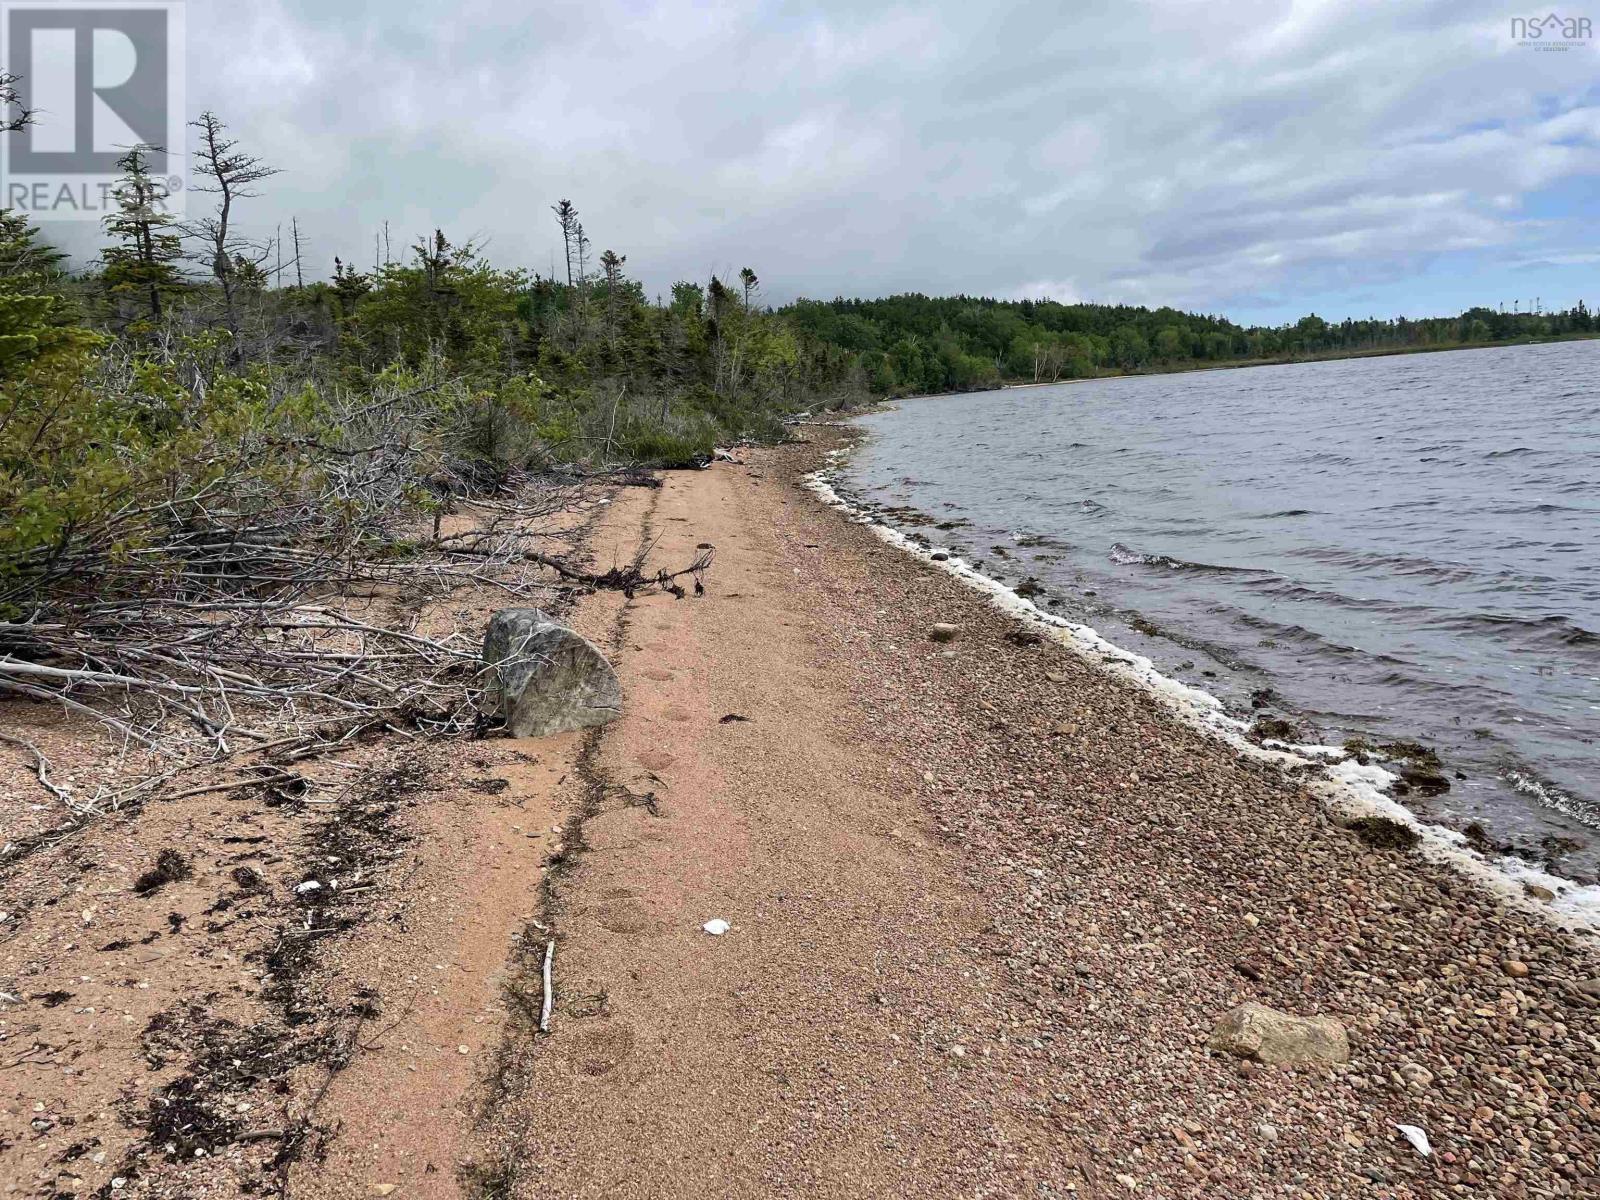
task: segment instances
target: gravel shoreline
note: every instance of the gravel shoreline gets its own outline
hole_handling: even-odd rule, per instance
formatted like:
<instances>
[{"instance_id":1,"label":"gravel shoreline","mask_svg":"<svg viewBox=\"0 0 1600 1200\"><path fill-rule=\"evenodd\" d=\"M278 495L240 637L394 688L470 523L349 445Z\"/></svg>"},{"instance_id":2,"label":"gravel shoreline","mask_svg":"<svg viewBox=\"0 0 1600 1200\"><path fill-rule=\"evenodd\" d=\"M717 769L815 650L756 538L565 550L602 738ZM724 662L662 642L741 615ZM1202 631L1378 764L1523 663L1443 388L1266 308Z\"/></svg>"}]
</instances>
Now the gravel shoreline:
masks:
<instances>
[{"instance_id":1,"label":"gravel shoreline","mask_svg":"<svg viewBox=\"0 0 1600 1200\"><path fill-rule=\"evenodd\" d=\"M675 566L715 542L706 596L585 596L571 619L604 642L628 690L623 720L590 737L439 745L420 763L408 743L377 743L330 767L329 792L295 803L195 794L42 850L11 870L0 933L1 1196L232 1196L292 1190L295 1197L796 1196L1586 1197L1600 1195L1600 962L1594 944L1551 929L1412 850L1375 846L1331 820L1301 775L1249 756L1174 718L1154 696L1030 630L937 566L901 553L803 487L850 431L816 426L807 441L619 493L595 528L593 559ZM1219 1019L1245 1002L1338 1022L1348 1063L1287 1068L1207 1048ZM306 873L350 880L349 927L320 940L294 971L263 957L307 919ZM550 937L560 942L552 1033L533 1034L516 1005L538 991L517 968ZM193 873L145 895L134 879L165 847L182 846ZM456 597L457 618L487 621L498 596ZM328 840L342 812L378 853ZM1425 1130L1432 1156L1413 1150L1397 1126ZM156 1134L151 1116L176 1097L187 1102ZM310 1045L341 1049L331 1078Z\"/></svg>"},{"instance_id":2,"label":"gravel shoreline","mask_svg":"<svg viewBox=\"0 0 1600 1200\"><path fill-rule=\"evenodd\" d=\"M1507 907L1451 870L1404 849L1378 849L1329 819L1302 781L1179 723L1151 697L1054 645L1018 645L1018 625L951 577L883 544L872 531L829 510L830 567L873 606L866 634L839 627L874 689L858 700L891 752L921 763L924 799L994 920L986 953L1005 963L1013 1004L1037 1017L1019 1082L1052 1098L1051 1121L1088 1151L1101 1187L1180 1195L1588 1196L1600 1193L1600 968L1593 946ZM1246 1000L1344 1022L1352 1045L1349 1065L1290 1070L1209 1054L1203 1046L1219 1016ZM766 467L796 489L849 434L819 429L811 442L778 450ZM1433 1154L1425 1159L1398 1133L1399 1124L1426 1130ZM948 645L928 640L936 622L958 627Z\"/></svg>"}]
</instances>

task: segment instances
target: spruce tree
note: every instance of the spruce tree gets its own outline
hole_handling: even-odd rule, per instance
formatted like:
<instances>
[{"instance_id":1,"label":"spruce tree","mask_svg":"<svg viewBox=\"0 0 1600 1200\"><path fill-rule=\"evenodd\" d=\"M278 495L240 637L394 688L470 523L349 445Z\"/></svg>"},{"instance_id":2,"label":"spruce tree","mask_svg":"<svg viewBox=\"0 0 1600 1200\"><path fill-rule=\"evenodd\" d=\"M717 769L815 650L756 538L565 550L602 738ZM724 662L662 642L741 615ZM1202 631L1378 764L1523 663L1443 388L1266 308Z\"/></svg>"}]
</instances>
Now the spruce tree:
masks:
<instances>
[{"instance_id":1,"label":"spruce tree","mask_svg":"<svg viewBox=\"0 0 1600 1200\"><path fill-rule=\"evenodd\" d=\"M102 285L116 307L143 308L150 323L160 322L165 298L180 292L185 284L176 264L182 257L181 239L174 216L164 208L165 190L149 175L149 146L134 146L118 162L122 175L115 192L116 208L102 223L114 243L102 252Z\"/></svg>"},{"instance_id":2,"label":"spruce tree","mask_svg":"<svg viewBox=\"0 0 1600 1200\"><path fill-rule=\"evenodd\" d=\"M66 295L67 277L62 267L66 255L40 240L40 232L25 217L10 210L0 210L0 379L11 378L35 360L46 358L64 348L81 344L90 336L75 325L82 315Z\"/></svg>"}]
</instances>

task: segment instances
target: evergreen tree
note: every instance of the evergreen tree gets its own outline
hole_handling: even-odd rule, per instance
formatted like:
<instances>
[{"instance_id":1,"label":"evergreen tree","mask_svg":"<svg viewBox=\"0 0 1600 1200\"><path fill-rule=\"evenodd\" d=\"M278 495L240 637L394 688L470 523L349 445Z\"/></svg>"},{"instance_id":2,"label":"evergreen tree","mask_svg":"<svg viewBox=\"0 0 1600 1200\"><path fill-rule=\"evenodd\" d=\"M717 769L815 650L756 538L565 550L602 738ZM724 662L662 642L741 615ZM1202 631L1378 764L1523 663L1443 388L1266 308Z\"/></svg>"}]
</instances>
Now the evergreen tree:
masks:
<instances>
[{"instance_id":1,"label":"evergreen tree","mask_svg":"<svg viewBox=\"0 0 1600 1200\"><path fill-rule=\"evenodd\" d=\"M102 252L102 287L119 312L143 310L151 323L162 318L164 298L181 292L185 283L176 265L183 255L175 217L165 208L166 190L149 175L149 154L153 148L141 145L129 149L117 163L122 174L115 192L116 209L102 222L113 243Z\"/></svg>"},{"instance_id":2,"label":"evergreen tree","mask_svg":"<svg viewBox=\"0 0 1600 1200\"><path fill-rule=\"evenodd\" d=\"M574 285L573 270L574 246L575 237L579 228L577 210L570 200L563 199L551 208L558 221L563 237L567 282L569 288Z\"/></svg>"},{"instance_id":3,"label":"evergreen tree","mask_svg":"<svg viewBox=\"0 0 1600 1200\"><path fill-rule=\"evenodd\" d=\"M67 255L40 240L39 230L30 223L27 217L12 210L0 210L0 283L14 291L58 292L68 277L63 267Z\"/></svg>"},{"instance_id":4,"label":"evergreen tree","mask_svg":"<svg viewBox=\"0 0 1600 1200\"><path fill-rule=\"evenodd\" d=\"M622 267L626 260L626 256L619 256L609 249L603 252L600 260L602 268L606 293L606 318L608 338L614 340L616 335L616 321L618 294L622 281Z\"/></svg>"}]
</instances>

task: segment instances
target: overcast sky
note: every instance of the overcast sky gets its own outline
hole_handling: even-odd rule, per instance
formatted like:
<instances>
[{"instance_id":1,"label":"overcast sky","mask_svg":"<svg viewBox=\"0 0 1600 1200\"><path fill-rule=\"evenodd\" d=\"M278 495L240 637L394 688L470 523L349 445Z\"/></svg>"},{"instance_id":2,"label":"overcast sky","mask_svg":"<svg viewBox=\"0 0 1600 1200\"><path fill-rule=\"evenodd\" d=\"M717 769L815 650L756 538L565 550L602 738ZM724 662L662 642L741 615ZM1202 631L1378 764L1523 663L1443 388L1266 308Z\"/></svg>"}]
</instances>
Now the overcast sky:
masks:
<instances>
[{"instance_id":1,"label":"overcast sky","mask_svg":"<svg viewBox=\"0 0 1600 1200\"><path fill-rule=\"evenodd\" d=\"M485 240L497 262L548 271L559 242L549 206L564 196L576 203L596 248L615 248L653 296L675 280L754 267L770 301L910 291L1162 303L1276 323L1314 309L1326 316L1445 312L1476 303L1599 301L1600 58L1594 45L1557 54L1516 45L1509 22L1527 5L1455 0L1008 3L928 0L909 6L583 2L510 4L503 0L189 0L189 108L215 108L247 147L284 169L249 212L267 224L298 214L320 276L336 254L371 263L373 233L387 218L398 242L435 227Z\"/></svg>"}]
</instances>

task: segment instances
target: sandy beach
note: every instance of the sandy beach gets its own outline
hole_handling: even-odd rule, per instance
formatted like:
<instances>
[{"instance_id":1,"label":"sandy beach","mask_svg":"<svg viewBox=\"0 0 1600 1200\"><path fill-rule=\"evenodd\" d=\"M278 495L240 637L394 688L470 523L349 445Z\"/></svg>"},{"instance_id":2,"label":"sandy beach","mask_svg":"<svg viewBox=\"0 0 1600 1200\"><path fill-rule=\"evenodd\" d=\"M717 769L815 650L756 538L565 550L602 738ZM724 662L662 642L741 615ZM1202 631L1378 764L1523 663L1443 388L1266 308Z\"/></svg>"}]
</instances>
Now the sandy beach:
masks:
<instances>
[{"instance_id":1,"label":"sandy beach","mask_svg":"<svg viewBox=\"0 0 1600 1200\"><path fill-rule=\"evenodd\" d=\"M1374 845L1331 819L1302 779L1177 722L1154 698L1014 621L947 574L897 551L802 486L846 435L817 426L804 442L615 491L587 528L587 555L598 570L647 550L652 568L716 549L704 596L587 594L564 617L609 654L624 686L625 716L607 728L535 742L378 743L332 813L207 795L156 804L6 867L0 945L0 1196L556 1197L829 1196L1585 1197L1600 1194L1600 960L1594 945L1501 901L1410 849ZM1334 1018L1348 1036L1348 1062L1284 1067L1207 1048L1219 1018L1250 1001L1296 1016ZM341 921L286 959L284 935L308 903L295 890L319 861L362 880ZM159 845L188 846L194 873L148 900L130 889ZM550 1032L538 1033L543 964L554 944ZM1425 1132L1426 1157L1397 1127Z\"/></svg>"}]
</instances>

